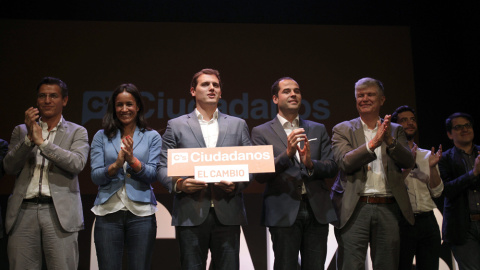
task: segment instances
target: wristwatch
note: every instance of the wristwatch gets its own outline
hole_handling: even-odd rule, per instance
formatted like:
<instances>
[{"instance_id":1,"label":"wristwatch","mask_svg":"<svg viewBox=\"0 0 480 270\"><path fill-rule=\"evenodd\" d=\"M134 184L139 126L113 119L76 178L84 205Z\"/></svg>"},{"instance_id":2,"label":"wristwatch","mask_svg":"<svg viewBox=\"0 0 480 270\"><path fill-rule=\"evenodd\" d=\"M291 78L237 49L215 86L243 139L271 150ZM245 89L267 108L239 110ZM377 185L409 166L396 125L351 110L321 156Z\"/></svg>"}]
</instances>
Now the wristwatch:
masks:
<instances>
[{"instance_id":1,"label":"wristwatch","mask_svg":"<svg viewBox=\"0 0 480 270\"><path fill-rule=\"evenodd\" d=\"M393 138L392 143L389 145L388 146L389 149L394 149L397 143L397 142L396 138Z\"/></svg>"}]
</instances>

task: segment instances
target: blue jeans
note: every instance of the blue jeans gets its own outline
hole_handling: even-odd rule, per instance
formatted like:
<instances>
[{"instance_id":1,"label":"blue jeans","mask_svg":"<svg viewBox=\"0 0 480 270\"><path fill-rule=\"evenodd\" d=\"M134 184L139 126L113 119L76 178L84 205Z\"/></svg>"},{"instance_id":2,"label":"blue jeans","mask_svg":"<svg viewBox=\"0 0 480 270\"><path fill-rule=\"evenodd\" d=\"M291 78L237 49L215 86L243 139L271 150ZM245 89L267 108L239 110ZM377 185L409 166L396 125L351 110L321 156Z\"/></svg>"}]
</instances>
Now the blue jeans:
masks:
<instances>
[{"instance_id":1,"label":"blue jeans","mask_svg":"<svg viewBox=\"0 0 480 270\"><path fill-rule=\"evenodd\" d=\"M155 215L140 217L133 214L129 211L119 211L114 213L103 216L96 216L94 236L99 269L104 270L115 270L122 269L123 250L125 245L127 251L128 269L150 269L156 235L156 220Z\"/></svg>"}]
</instances>

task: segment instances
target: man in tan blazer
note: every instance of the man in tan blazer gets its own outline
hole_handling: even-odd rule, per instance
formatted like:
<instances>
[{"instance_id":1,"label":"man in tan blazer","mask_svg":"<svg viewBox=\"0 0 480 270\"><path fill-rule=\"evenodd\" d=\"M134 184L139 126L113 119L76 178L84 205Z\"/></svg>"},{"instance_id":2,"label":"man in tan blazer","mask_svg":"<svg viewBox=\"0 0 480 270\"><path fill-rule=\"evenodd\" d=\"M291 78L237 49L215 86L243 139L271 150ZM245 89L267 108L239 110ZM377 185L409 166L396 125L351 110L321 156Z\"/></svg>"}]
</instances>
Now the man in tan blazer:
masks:
<instances>
[{"instance_id":1,"label":"man in tan blazer","mask_svg":"<svg viewBox=\"0 0 480 270\"><path fill-rule=\"evenodd\" d=\"M339 173L333 186L331 195L339 221L335 225L335 234L338 242L337 263L337 269L364 269L368 244L370 243L372 260L374 269L397 269L399 260L399 231L398 222L402 214L409 223L413 224L414 220L413 214L401 173L403 169L412 168L415 162L408 148L406 136L401 126L390 122L390 115L386 115L384 119L379 118L380 109L385 101L383 84L378 80L370 78L362 78L355 85L356 106L360 117L349 121L342 122L333 128L332 145L335 160L339 168Z\"/></svg>"},{"instance_id":2,"label":"man in tan blazer","mask_svg":"<svg viewBox=\"0 0 480 270\"><path fill-rule=\"evenodd\" d=\"M41 269L43 251L48 269L77 269L79 259L77 238L79 230L84 228L82 205L77 175L82 171L86 163L89 149L87 132L85 128L65 120L62 116L62 111L68 100L68 91L65 83L59 79L46 76L39 84L37 88L37 108L30 107L25 113L25 123L14 128L11 139L8 153L4 160L5 172L16 176L13 192L8 201L5 224L6 231L9 235L8 250L10 269Z\"/></svg>"}]
</instances>

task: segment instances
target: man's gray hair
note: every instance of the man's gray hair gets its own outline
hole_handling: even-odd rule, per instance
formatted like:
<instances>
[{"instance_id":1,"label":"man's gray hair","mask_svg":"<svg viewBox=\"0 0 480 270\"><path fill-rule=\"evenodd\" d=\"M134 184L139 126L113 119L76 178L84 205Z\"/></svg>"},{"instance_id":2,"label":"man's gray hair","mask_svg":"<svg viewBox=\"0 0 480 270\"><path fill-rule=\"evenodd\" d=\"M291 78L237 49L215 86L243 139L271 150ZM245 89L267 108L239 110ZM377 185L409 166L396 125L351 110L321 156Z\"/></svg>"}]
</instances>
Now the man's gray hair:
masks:
<instances>
[{"instance_id":1,"label":"man's gray hair","mask_svg":"<svg viewBox=\"0 0 480 270\"><path fill-rule=\"evenodd\" d=\"M356 96L356 91L359 90L374 86L377 87L378 90L380 94L384 96L384 90L383 83L380 81L376 79L368 77L366 77L359 80L355 83L355 98Z\"/></svg>"}]
</instances>

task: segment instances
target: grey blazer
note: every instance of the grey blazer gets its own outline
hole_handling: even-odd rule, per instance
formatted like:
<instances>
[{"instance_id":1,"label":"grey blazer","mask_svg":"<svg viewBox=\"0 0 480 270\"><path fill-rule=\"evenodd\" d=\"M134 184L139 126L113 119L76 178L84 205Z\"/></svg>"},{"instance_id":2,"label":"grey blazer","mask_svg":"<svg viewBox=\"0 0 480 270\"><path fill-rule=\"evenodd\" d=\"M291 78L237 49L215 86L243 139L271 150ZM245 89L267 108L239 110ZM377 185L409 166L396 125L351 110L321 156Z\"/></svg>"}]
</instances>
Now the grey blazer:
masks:
<instances>
[{"instance_id":1,"label":"grey blazer","mask_svg":"<svg viewBox=\"0 0 480 270\"><path fill-rule=\"evenodd\" d=\"M211 184L206 189L190 194L182 193L175 193L172 215L172 226L196 226L202 224L208 215L211 205L211 198L213 202L215 212L220 222L225 225L246 225L246 215L244 207L242 191L250 182L237 182L235 191L229 194ZM162 137L163 141L160 156L160 166L158 172L158 177L163 186L168 189L169 192L173 193L172 177L167 177L167 163L168 149L185 148L205 148L206 146L198 119L194 111L192 113L169 120L167 126L166 130ZM251 146L248 128L246 122L242 119L219 113L218 118L219 133L216 147L241 146Z\"/></svg>"},{"instance_id":2,"label":"grey blazer","mask_svg":"<svg viewBox=\"0 0 480 270\"><path fill-rule=\"evenodd\" d=\"M42 154L49 162L48 174L49 186L55 209L59 219L60 224L65 231L70 232L78 231L84 228L83 212L78 179L78 175L86 165L89 149L87 132L85 128L76 124L63 120L57 130L53 143L48 143ZM25 137L27 133L26 125L22 125L16 126L12 134L8 153L4 160L4 168L7 174L16 175L15 183L12 195L9 197L8 201L5 224L7 233L9 233L15 225L20 208L35 168L35 160L38 147L34 146L29 147L25 143Z\"/></svg>"},{"instance_id":3,"label":"grey blazer","mask_svg":"<svg viewBox=\"0 0 480 270\"><path fill-rule=\"evenodd\" d=\"M0 140L0 180L3 178L5 171L4 172L3 160L8 150L8 143L5 141L1 139ZM1 214L1 208L0 210L0 238L2 238L4 234L3 230L4 226L3 227L3 222Z\"/></svg>"},{"instance_id":4,"label":"grey blazer","mask_svg":"<svg viewBox=\"0 0 480 270\"><path fill-rule=\"evenodd\" d=\"M275 173L264 173L255 175L255 179L261 183L266 183L262 213L262 224L266 226L274 226L285 227L292 226L296 219L301 199L302 186L304 182L309 201L316 219L319 223L326 224L337 220L329 195L329 191L324 179L334 177L337 173L337 166L333 159L330 140L324 125L314 122L300 119L299 126L305 129L305 133L309 139L317 138L310 142L311 159L314 165L313 175L309 176L306 167L295 156L292 160L286 155L287 143L287 134L276 116L273 120L252 129L252 141L254 145L272 145L275 158Z\"/></svg>"},{"instance_id":5,"label":"grey blazer","mask_svg":"<svg viewBox=\"0 0 480 270\"><path fill-rule=\"evenodd\" d=\"M338 228L342 228L348 221L354 211L359 199L359 195L364 189L367 178L367 164L376 159L376 155L368 151L366 147L365 137L360 117L355 119L338 124L333 128L332 143L332 147L335 160L339 167L339 173L333 186L331 195L339 221L333 224ZM388 184L400 208L403 215L410 224L414 224L414 218L407 191L401 173L401 168L412 168L415 162L407 144L406 136L401 126L391 122L391 134L397 141L396 147L392 150L388 150L384 142L382 148L382 160Z\"/></svg>"}]
</instances>

